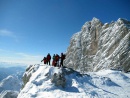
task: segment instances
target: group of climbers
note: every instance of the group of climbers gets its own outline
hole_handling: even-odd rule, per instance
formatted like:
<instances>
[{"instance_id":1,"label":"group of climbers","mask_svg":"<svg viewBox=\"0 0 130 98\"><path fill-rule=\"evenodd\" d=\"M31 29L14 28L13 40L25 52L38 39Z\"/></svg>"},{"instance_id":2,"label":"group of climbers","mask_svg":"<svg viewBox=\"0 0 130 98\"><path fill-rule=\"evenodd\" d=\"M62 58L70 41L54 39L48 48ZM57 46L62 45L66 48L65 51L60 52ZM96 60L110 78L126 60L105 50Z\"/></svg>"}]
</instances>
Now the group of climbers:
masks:
<instances>
[{"instance_id":1,"label":"group of climbers","mask_svg":"<svg viewBox=\"0 0 130 98\"><path fill-rule=\"evenodd\" d=\"M61 53L61 56L57 55L59 54L54 54L52 60L53 58L52 62L52 66L57 67L63 67L63 62L65 58L65 54ZM48 53L49 54L45 57L43 59L41 62L43 61L45 65L46 63L48 65L49 64L50 66L51 57L52 56ZM59 63L60 61L60 65Z\"/></svg>"}]
</instances>

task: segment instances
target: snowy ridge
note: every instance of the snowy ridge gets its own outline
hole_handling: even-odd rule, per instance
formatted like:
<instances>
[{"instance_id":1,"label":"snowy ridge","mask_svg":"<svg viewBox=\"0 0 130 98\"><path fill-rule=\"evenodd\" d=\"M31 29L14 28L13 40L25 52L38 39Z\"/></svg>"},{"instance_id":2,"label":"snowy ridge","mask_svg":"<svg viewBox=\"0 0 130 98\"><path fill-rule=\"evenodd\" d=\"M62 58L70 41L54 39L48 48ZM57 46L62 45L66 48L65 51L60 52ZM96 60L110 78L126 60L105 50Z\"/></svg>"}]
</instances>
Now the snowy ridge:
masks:
<instances>
[{"instance_id":1,"label":"snowy ridge","mask_svg":"<svg viewBox=\"0 0 130 98\"><path fill-rule=\"evenodd\" d=\"M61 86L56 86L52 83L51 82L51 78L54 73L60 73L64 71L62 70L71 70L67 68L59 68L41 64L36 65L32 66L35 71L32 71L32 74L29 80L26 84L24 88L23 88L18 96L18 98L60 98L129 98L130 96L130 74L126 73L123 73L119 71L109 70L102 70L98 72L91 72L84 74L80 74L79 72L73 71L72 73L68 74L65 75L66 80L66 84L65 88L59 87ZM27 74L29 70L25 73Z\"/></svg>"},{"instance_id":2,"label":"snowy ridge","mask_svg":"<svg viewBox=\"0 0 130 98\"><path fill-rule=\"evenodd\" d=\"M70 42L70 46L68 47L66 55L65 65L69 67L79 71L83 73L85 72L92 71L97 71L103 69L112 69L121 70L126 72L130 71L130 21L123 19L119 18L118 20L114 22L108 23L103 24L99 19L95 18L93 18L92 21L89 21L85 23L82 27L81 31L73 35Z\"/></svg>"}]
</instances>

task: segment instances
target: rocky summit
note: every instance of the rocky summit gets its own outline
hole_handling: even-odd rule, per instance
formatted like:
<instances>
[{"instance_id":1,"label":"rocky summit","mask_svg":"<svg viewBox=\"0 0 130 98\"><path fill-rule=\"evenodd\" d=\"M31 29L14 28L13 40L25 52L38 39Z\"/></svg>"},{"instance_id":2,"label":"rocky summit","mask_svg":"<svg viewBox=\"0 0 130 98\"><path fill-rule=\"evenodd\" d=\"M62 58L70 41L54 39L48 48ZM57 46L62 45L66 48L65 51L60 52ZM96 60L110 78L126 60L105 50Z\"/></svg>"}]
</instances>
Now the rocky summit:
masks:
<instances>
[{"instance_id":1,"label":"rocky summit","mask_svg":"<svg viewBox=\"0 0 130 98\"><path fill-rule=\"evenodd\" d=\"M73 68L76 70L78 70L83 73L85 72L92 71L97 71L103 69L113 69L120 70L126 72L130 71L130 21L127 21L129 20L119 18L118 20L114 22L108 23L103 24L99 19L95 18L92 19L92 20L85 23L82 27L81 31L73 35L71 39L70 44L67 50L66 54L66 58L65 62L64 62L67 67Z\"/></svg>"},{"instance_id":2,"label":"rocky summit","mask_svg":"<svg viewBox=\"0 0 130 98\"><path fill-rule=\"evenodd\" d=\"M111 70L101 70L97 72L86 72L86 74L81 74L81 73L76 71L71 68L67 68L67 67L62 68L50 66L43 64L37 64L29 66L24 74L23 78L24 86L21 90L17 98L126 98L130 98L130 74L119 71ZM5 97L1 97L0 95L0 98L16 98L16 97L6 97L7 96L11 96L13 93L13 96L17 94L18 93L12 92L8 93L7 91L6 93L2 93ZM28 79L28 83L27 81Z\"/></svg>"}]
</instances>

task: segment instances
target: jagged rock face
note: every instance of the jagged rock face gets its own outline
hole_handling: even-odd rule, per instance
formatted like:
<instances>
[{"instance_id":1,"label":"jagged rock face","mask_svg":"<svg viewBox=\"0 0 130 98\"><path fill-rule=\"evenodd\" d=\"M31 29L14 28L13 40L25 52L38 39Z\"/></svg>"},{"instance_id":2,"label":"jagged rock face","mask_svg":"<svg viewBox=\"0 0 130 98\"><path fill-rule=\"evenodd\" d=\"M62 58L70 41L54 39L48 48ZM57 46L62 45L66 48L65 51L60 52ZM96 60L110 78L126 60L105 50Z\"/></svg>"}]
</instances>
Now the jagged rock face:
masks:
<instances>
[{"instance_id":1,"label":"jagged rock face","mask_svg":"<svg viewBox=\"0 0 130 98\"><path fill-rule=\"evenodd\" d=\"M22 88L24 88L24 87L29 80L32 75L33 72L35 72L35 65L31 65L26 68L26 72L24 73L23 78L22 77L23 83Z\"/></svg>"},{"instance_id":2,"label":"jagged rock face","mask_svg":"<svg viewBox=\"0 0 130 98\"><path fill-rule=\"evenodd\" d=\"M111 22L110 24L106 23L105 24L101 23L99 19L95 18L93 18L92 21L86 22L83 26L80 32L77 33L72 36L70 43L70 45L67 50L65 64L67 66L73 68L82 72L87 71L97 71L101 69L119 69L125 71L125 72L130 71L130 22L126 20L122 19L119 18L116 22Z\"/></svg>"}]
</instances>

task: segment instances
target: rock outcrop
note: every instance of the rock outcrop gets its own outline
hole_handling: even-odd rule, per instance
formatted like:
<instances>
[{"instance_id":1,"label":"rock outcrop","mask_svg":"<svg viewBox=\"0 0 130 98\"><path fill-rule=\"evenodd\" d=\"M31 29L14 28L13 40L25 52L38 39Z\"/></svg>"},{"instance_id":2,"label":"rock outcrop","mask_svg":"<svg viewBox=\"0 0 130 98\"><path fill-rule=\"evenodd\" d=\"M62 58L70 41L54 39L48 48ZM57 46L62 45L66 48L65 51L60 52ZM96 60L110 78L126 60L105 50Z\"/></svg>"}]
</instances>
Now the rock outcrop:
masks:
<instances>
[{"instance_id":1,"label":"rock outcrop","mask_svg":"<svg viewBox=\"0 0 130 98\"><path fill-rule=\"evenodd\" d=\"M57 86L62 86L64 89L66 82L66 80L64 75L60 73L56 74L58 73L54 73L54 74L51 79L51 82L55 84Z\"/></svg>"},{"instance_id":2,"label":"rock outcrop","mask_svg":"<svg viewBox=\"0 0 130 98\"><path fill-rule=\"evenodd\" d=\"M32 73L34 73L35 72L37 67L35 65L31 65L26 68L26 72L24 74L22 79L23 83L22 88L24 88L24 87L29 80L32 75Z\"/></svg>"},{"instance_id":3,"label":"rock outcrop","mask_svg":"<svg viewBox=\"0 0 130 98\"><path fill-rule=\"evenodd\" d=\"M45 74L46 80L49 79L51 80L51 84L52 83L56 86L60 86L64 88L66 85L66 78L65 77L71 74L75 74L74 73L78 76L82 76L81 75L80 73L76 71L71 68L66 68L68 67L61 68L53 67L51 68L50 68L48 72ZM45 66L47 65L42 65L38 64L36 65L31 65L27 67L26 71L23 76L23 87L21 88L25 88L24 87L29 81L32 76L32 74L36 72L40 66Z\"/></svg>"},{"instance_id":4,"label":"rock outcrop","mask_svg":"<svg viewBox=\"0 0 130 98\"><path fill-rule=\"evenodd\" d=\"M54 73L51 77L51 82L55 84L56 86L60 86L64 88L66 85L66 81L67 81L65 77L66 76L71 75L69 74L74 74L74 73L78 76L83 76L78 72L76 71L71 68L70 68L65 67L60 70L63 70L59 73Z\"/></svg>"},{"instance_id":5,"label":"rock outcrop","mask_svg":"<svg viewBox=\"0 0 130 98\"><path fill-rule=\"evenodd\" d=\"M130 71L130 21L128 21L124 19L119 18L116 22L107 23L103 24L99 19L95 18L93 18L92 21L86 22L83 26L80 32L77 33L72 36L70 43L70 45L67 50L65 64L68 67L73 68L76 70L78 70L83 73L89 71L97 71L101 69L114 69L121 70L125 72Z\"/></svg>"}]
</instances>

